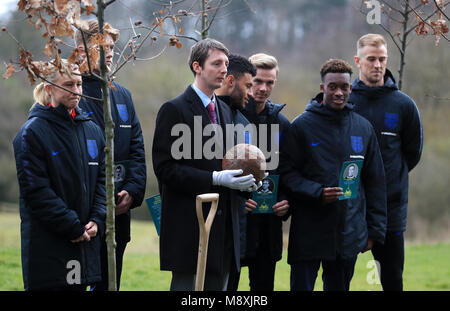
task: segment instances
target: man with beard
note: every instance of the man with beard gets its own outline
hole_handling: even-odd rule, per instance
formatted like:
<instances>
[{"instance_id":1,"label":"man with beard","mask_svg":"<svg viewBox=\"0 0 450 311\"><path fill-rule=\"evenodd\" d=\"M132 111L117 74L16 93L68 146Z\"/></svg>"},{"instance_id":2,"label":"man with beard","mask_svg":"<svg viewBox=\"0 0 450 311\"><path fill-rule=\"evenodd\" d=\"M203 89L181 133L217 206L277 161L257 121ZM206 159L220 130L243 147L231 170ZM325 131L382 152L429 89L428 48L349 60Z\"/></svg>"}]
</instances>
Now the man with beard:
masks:
<instances>
[{"instance_id":1,"label":"man with beard","mask_svg":"<svg viewBox=\"0 0 450 311\"><path fill-rule=\"evenodd\" d=\"M216 90L216 95L227 104L228 104L232 111L234 116L234 124L242 124L245 126L250 123L240 111L244 109L252 95L252 87L253 85L252 80L256 73L256 69L252 63L240 55L230 54L228 58L229 62L227 69L227 75L221 87Z\"/></svg>"},{"instance_id":2,"label":"man with beard","mask_svg":"<svg viewBox=\"0 0 450 311\"><path fill-rule=\"evenodd\" d=\"M408 194L408 174L418 163L421 157L423 138L423 131L418 108L412 99L399 90L392 73L386 68L388 57L386 41L380 34L366 34L357 41L357 54L354 58L356 64L360 71L359 77L353 81L353 90L349 101L355 105L355 111L370 121L375 129L383 159L386 178L387 194L387 209L388 217L386 238L384 243L375 243L372 252L374 257L380 264L380 279L384 290L403 291L403 282L402 278L404 263L404 233L406 229Z\"/></svg>"},{"instance_id":3,"label":"man with beard","mask_svg":"<svg viewBox=\"0 0 450 311\"><path fill-rule=\"evenodd\" d=\"M241 111L244 109L252 95L252 80L256 73L256 69L252 63L247 59L239 55L231 54L228 56L229 62L227 70L227 74L225 80L220 88L215 91L220 99L230 106L233 115L234 125L241 125L244 127L250 124ZM241 257L245 254L246 238L246 219L245 200L249 198L250 194L245 197L243 195L240 199L242 208L239 209L240 215L239 219L240 225L240 243ZM233 291L237 291L240 273L234 270L230 275L227 289ZM239 136L244 143L251 143L251 134L242 133L236 129L236 141Z\"/></svg>"}]
</instances>

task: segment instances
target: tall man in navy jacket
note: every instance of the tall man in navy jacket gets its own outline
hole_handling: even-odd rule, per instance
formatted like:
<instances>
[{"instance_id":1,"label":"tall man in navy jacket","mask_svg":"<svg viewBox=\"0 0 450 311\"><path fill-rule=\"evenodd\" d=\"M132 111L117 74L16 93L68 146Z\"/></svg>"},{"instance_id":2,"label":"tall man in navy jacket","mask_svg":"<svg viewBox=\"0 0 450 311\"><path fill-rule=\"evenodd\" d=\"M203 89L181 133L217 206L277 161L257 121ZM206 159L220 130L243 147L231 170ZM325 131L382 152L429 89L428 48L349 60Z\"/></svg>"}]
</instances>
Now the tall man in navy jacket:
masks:
<instances>
[{"instance_id":1,"label":"tall man in navy jacket","mask_svg":"<svg viewBox=\"0 0 450 311\"><path fill-rule=\"evenodd\" d=\"M115 164L127 169L116 171L124 171L126 176L114 176L122 179L115 190L116 202L116 215L115 219L116 237L116 255L117 289L119 289L122 269L123 257L127 243L130 241L130 209L140 206L144 198L146 182L146 169L144 143L141 127L135 110L130 92L126 88L113 81L114 88L110 88L110 102L112 118L115 125L114 130L114 158ZM80 102L79 106L104 130L103 102L83 98ZM118 30L110 27L105 29L106 49L105 54L108 70L110 70L114 54L114 47L119 35ZM96 98L102 98L101 83L92 76L84 76L83 81L83 94ZM102 282L95 285L95 290L108 290L107 256L107 250L106 243L102 244ZM89 30L84 35L88 48L92 48L90 40L98 31L98 22L94 20L88 20ZM85 55L85 49L81 32L76 33L76 44L81 54ZM93 71L98 71L98 63Z\"/></svg>"},{"instance_id":2,"label":"tall man in navy jacket","mask_svg":"<svg viewBox=\"0 0 450 311\"><path fill-rule=\"evenodd\" d=\"M358 253L369 250L375 242L383 243L386 229L386 194L383 164L375 133L369 121L352 111L353 106L347 102L351 89L351 78L352 68L345 61L332 59L326 62L321 69L322 82L320 88L322 92L307 105L306 110L292 122L281 154L281 179L290 192L291 218L288 253L288 262L291 266L291 290L313 290L318 270L322 263L323 270L324 290L348 291ZM343 165L349 161L362 161L357 196L353 198L342 199L344 189L340 185L340 177Z\"/></svg>"},{"instance_id":3,"label":"tall man in navy jacket","mask_svg":"<svg viewBox=\"0 0 450 311\"><path fill-rule=\"evenodd\" d=\"M354 58L356 64L360 71L359 77L353 81L353 90L349 100L355 105L355 111L370 121L375 129L383 159L386 177L387 195L387 210L388 216L386 237L384 244L376 243L372 250L374 257L380 264L380 278L384 290L403 290L402 278L404 262L404 238L403 233L406 229L408 194L408 174L418 163L421 157L423 138L423 131L418 108L412 99L399 90L394 78L390 71L386 69L388 57L386 42L382 36L377 34L366 34L359 39L357 45L357 54Z\"/></svg>"}]
</instances>

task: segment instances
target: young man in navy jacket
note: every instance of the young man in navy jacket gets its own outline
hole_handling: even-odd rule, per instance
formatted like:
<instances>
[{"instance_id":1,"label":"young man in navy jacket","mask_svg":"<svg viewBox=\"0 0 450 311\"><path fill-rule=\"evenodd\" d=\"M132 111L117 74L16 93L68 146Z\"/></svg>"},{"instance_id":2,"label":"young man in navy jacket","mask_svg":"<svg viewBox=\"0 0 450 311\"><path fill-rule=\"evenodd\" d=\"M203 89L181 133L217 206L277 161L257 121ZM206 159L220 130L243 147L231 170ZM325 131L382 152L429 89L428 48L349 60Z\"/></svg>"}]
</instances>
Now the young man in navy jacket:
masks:
<instances>
[{"instance_id":1,"label":"young man in navy jacket","mask_svg":"<svg viewBox=\"0 0 450 311\"><path fill-rule=\"evenodd\" d=\"M355 106L355 111L370 121L375 129L384 163L387 191L387 231L384 243L376 243L372 250L374 257L380 264L380 278L384 290L403 290L402 278L404 262L404 238L403 234L406 229L408 194L408 174L418 163L421 157L423 138L423 131L418 108L412 99L399 90L394 78L390 71L386 69L388 57L386 42L382 36L377 34L366 34L359 39L357 45L357 54L354 58L356 64L360 71L359 77L353 81L353 88L350 100Z\"/></svg>"},{"instance_id":2,"label":"young man in navy jacket","mask_svg":"<svg viewBox=\"0 0 450 311\"><path fill-rule=\"evenodd\" d=\"M113 81L114 88L110 88L110 101L111 113L114 124L114 157L115 165L125 169L114 171L118 172L124 171L126 176L115 176L115 181L120 181L115 189L116 203L116 215L115 219L116 237L116 257L117 289L119 289L122 269L123 258L126 246L130 239L130 220L131 216L130 209L140 206L144 198L146 183L146 169L144 143L141 127L134 106L131 94L127 89ZM103 102L82 98L79 105L104 131ZM105 54L108 71L111 68L114 54L114 47L119 35L119 31L109 26L105 28ZM101 83L92 76L83 76L83 94L96 98L102 98ZM95 286L95 290L108 290L107 255L106 243L102 244L102 268L103 280ZM83 34L89 50L94 47L90 40L98 31L98 22L94 20L88 20L89 30ZM80 53L85 56L85 47L81 33L79 30L76 35L76 43ZM94 72L98 72L98 64L94 67Z\"/></svg>"},{"instance_id":3,"label":"young man in navy jacket","mask_svg":"<svg viewBox=\"0 0 450 311\"><path fill-rule=\"evenodd\" d=\"M256 207L256 202L251 199L246 201L247 216L246 249L243 265L248 265L249 271L250 291L273 291L276 263L282 258L282 220L288 218L289 203L283 195L282 187L280 183L277 200L273 207L274 214L255 214L251 213ZM244 116L256 127L258 134L255 142L259 147L266 146L271 155L270 161L275 164L277 155L283 140L282 139L289 126L290 122L281 112L285 105L275 104L269 99L278 77L279 69L277 59L273 56L262 53L258 53L251 56L249 60L257 69L256 75L253 79L252 97L243 111ZM267 129L265 141L261 131L265 126ZM276 167L269 170L270 174L278 174ZM272 133L272 129L278 127L279 133ZM274 147L273 142L279 145Z\"/></svg>"},{"instance_id":4,"label":"young man in navy jacket","mask_svg":"<svg viewBox=\"0 0 450 311\"><path fill-rule=\"evenodd\" d=\"M320 86L322 92L308 104L305 111L291 123L281 155L281 178L283 183L289 190L291 210L291 223L289 237L288 262L291 266L291 291L313 291L320 263L323 268L324 291L348 291L358 253L370 250L374 242L383 243L386 229L386 194L383 164L375 133L369 121L352 111L354 107L347 102L351 89L351 79L352 68L345 61L331 59L324 64L321 69L322 82ZM341 174L348 177L343 170L344 164L349 165L360 161L359 181L356 185L357 195L345 198Z\"/></svg>"}]
</instances>

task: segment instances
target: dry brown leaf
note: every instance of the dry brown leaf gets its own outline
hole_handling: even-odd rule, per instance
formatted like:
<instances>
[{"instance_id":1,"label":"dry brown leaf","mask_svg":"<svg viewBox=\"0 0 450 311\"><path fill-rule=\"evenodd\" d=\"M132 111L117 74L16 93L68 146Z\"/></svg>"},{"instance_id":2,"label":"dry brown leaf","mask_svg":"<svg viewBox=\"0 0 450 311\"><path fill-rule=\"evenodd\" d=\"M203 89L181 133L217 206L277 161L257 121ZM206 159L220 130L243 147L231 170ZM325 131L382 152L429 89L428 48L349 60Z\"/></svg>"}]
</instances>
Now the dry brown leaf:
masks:
<instances>
[{"instance_id":1,"label":"dry brown leaf","mask_svg":"<svg viewBox=\"0 0 450 311\"><path fill-rule=\"evenodd\" d=\"M54 39L54 37L51 37L47 42L43 51L45 55L51 58L53 56L53 52L57 47L57 45Z\"/></svg>"},{"instance_id":2,"label":"dry brown leaf","mask_svg":"<svg viewBox=\"0 0 450 311\"><path fill-rule=\"evenodd\" d=\"M15 72L15 66L12 64L8 64L7 67L6 72L2 75L4 79L7 79L11 77Z\"/></svg>"},{"instance_id":3,"label":"dry brown leaf","mask_svg":"<svg viewBox=\"0 0 450 311\"><path fill-rule=\"evenodd\" d=\"M74 32L71 25L66 18L62 17L57 17L59 18L54 18L52 19L52 23L49 27L49 30L52 35L59 36L66 36L73 37L74 33Z\"/></svg>"},{"instance_id":4,"label":"dry brown leaf","mask_svg":"<svg viewBox=\"0 0 450 311\"><path fill-rule=\"evenodd\" d=\"M114 90L115 91L117 91L117 88L114 86L112 81L109 81L108 83L110 88Z\"/></svg>"},{"instance_id":5,"label":"dry brown leaf","mask_svg":"<svg viewBox=\"0 0 450 311\"><path fill-rule=\"evenodd\" d=\"M41 2L43 1L39 0L28 0L28 5L27 3L26 8L37 9L41 8L42 4Z\"/></svg>"},{"instance_id":6,"label":"dry brown leaf","mask_svg":"<svg viewBox=\"0 0 450 311\"><path fill-rule=\"evenodd\" d=\"M71 65L72 64L78 64L79 62L79 51L76 47L72 52L68 59L68 63Z\"/></svg>"},{"instance_id":7,"label":"dry brown leaf","mask_svg":"<svg viewBox=\"0 0 450 311\"><path fill-rule=\"evenodd\" d=\"M94 5L92 0L82 0L82 2L85 6L86 10L86 14L89 15L95 10L95 5Z\"/></svg>"},{"instance_id":8,"label":"dry brown leaf","mask_svg":"<svg viewBox=\"0 0 450 311\"><path fill-rule=\"evenodd\" d=\"M55 7L55 11L59 14L67 14L67 13L69 9L69 0L54 0Z\"/></svg>"},{"instance_id":9,"label":"dry brown leaf","mask_svg":"<svg viewBox=\"0 0 450 311\"><path fill-rule=\"evenodd\" d=\"M20 11L26 10L25 9L27 2L26 0L19 0L19 2L17 4Z\"/></svg>"}]
</instances>

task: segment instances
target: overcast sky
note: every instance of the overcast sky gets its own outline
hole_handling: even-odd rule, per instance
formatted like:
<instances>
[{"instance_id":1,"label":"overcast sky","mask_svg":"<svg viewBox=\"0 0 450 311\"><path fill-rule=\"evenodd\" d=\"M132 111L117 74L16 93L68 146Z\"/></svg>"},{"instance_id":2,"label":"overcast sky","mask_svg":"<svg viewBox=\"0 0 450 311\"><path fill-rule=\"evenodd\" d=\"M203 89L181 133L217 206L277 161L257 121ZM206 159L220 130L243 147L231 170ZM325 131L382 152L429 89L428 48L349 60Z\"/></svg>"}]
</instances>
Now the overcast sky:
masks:
<instances>
[{"instance_id":1,"label":"overcast sky","mask_svg":"<svg viewBox=\"0 0 450 311\"><path fill-rule=\"evenodd\" d=\"M12 9L17 5L18 0L0 0L0 15L2 15Z\"/></svg>"}]
</instances>

